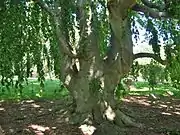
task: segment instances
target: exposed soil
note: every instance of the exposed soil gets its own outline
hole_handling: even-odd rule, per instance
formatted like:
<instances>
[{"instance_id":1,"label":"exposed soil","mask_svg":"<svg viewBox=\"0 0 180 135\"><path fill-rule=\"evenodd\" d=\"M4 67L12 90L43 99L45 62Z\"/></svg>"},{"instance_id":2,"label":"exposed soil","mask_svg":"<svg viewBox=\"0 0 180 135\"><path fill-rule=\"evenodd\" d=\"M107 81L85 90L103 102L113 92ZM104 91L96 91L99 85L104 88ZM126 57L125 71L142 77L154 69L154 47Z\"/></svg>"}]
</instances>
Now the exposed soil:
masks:
<instances>
[{"instance_id":1,"label":"exposed soil","mask_svg":"<svg viewBox=\"0 0 180 135\"><path fill-rule=\"evenodd\" d=\"M47 100L36 100L38 101L31 100L26 101L14 102L0 101L0 125L3 130L5 135L84 135L78 127L74 125L68 124L68 114L66 111L65 104L68 104L62 100L51 101ZM156 100L145 97L131 96L123 100L122 105L122 111L132 117L138 122L143 124L145 128L141 129L137 128L127 127L125 131L127 135L180 135L180 99L164 98Z\"/></svg>"}]
</instances>

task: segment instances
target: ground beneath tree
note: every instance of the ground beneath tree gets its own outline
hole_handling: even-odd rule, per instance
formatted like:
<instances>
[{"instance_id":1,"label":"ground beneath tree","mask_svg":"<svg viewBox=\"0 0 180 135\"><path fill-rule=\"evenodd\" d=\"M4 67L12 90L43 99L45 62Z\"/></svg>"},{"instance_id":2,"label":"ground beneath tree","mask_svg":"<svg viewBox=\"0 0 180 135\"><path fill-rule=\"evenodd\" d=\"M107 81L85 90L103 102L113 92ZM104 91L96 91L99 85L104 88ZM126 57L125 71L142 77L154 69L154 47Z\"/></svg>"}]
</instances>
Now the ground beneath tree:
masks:
<instances>
[{"instance_id":1,"label":"ground beneath tree","mask_svg":"<svg viewBox=\"0 0 180 135\"><path fill-rule=\"evenodd\" d=\"M61 100L52 101L46 100L26 100L28 101L14 102L0 101L0 126L4 131L5 135L84 135L81 131L78 126L73 126L75 125L68 124L68 113L66 110L65 103L67 107L67 101ZM142 129L127 127L124 131L128 135L180 135L180 99L163 98L154 100L147 97L132 96L124 99L122 103L122 111L132 117L138 122L142 123L145 127Z\"/></svg>"}]
</instances>

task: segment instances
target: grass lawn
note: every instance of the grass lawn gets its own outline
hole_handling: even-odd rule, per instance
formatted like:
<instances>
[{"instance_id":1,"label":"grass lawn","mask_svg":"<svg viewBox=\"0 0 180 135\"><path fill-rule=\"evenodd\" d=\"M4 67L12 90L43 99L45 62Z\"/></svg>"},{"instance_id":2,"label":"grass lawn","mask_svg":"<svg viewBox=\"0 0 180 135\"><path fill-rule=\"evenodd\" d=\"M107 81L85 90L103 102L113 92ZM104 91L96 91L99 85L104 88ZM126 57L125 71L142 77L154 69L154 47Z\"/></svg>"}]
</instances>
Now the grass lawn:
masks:
<instances>
[{"instance_id":1,"label":"grass lawn","mask_svg":"<svg viewBox=\"0 0 180 135\"><path fill-rule=\"evenodd\" d=\"M41 89L40 84L37 79L30 79L28 84L23 83L22 96L19 91L20 90L13 88L15 87L10 87L10 88L8 91L5 87L1 86L0 87L0 100L12 100L29 99L35 99L39 98L48 99L58 99L64 97L68 95L68 91L64 88L60 88L60 84L59 80L46 80L44 83L44 87L42 91L42 87ZM2 92L2 90L3 89L6 91Z\"/></svg>"},{"instance_id":2,"label":"grass lawn","mask_svg":"<svg viewBox=\"0 0 180 135\"><path fill-rule=\"evenodd\" d=\"M4 87L0 85L0 100L14 100L33 99L60 99L64 97L68 96L68 90L60 87L60 83L59 80L46 80L44 83L44 87L42 91L42 87L41 89L40 84L37 79L29 79L29 83L28 84L24 83L23 85L22 94L20 94L19 90L12 87L8 90ZM171 86L169 85L171 84L158 84L155 88L154 90L149 90L148 83L149 82L136 82L134 85L135 89L131 90L128 94L128 95L132 95L147 96L151 94L153 94L159 96L171 96L175 97L180 98L180 91ZM2 92L3 90L4 88L4 92Z\"/></svg>"},{"instance_id":3,"label":"grass lawn","mask_svg":"<svg viewBox=\"0 0 180 135\"><path fill-rule=\"evenodd\" d=\"M154 89L155 90L149 90L149 87L148 82L137 82L133 85L135 86L135 90L134 88L133 90L129 92L129 95L136 95L147 96L151 94L154 94L160 96L171 96L175 97L180 98L180 90L173 87L169 84L157 84Z\"/></svg>"}]
</instances>

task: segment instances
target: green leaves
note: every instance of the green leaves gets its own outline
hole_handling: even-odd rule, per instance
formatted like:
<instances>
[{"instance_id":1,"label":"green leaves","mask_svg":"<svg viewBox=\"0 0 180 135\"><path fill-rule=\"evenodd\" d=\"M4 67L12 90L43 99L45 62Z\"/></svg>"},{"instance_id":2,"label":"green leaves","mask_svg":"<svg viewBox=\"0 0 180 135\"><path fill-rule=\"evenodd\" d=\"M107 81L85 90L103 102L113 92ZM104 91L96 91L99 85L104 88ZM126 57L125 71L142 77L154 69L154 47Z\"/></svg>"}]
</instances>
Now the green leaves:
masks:
<instances>
[{"instance_id":1,"label":"green leaves","mask_svg":"<svg viewBox=\"0 0 180 135\"><path fill-rule=\"evenodd\" d=\"M61 49L58 43L58 38L56 34L53 19L48 13L35 3L28 1L27 4L24 0L20 1L16 0L10 1L1 0L0 5L0 13L0 75L2 75L4 79L11 79L17 75L18 77L18 83L20 84L30 75L33 70L37 70L39 81L44 82L44 77L47 72L54 71L56 75L60 75L61 62L60 60L64 58L64 54L61 54ZM92 31L96 38L98 47L101 56L104 57L106 54L110 40L110 29L108 17L108 10L106 6L106 0L95 0L92 2L88 1L84 6L85 22L89 26L85 26L85 32L81 33L83 27L81 18L78 15L77 1L68 0L59 0L60 4L58 13L57 14L58 18L62 23L58 25L68 45L78 50L77 53L79 53L78 47L82 47L89 44L88 31ZM159 41L162 37L164 43L171 42L177 45L180 41L180 29L178 20L171 19L157 20L147 16L139 15L135 12L131 11L128 16L132 18L132 32L136 40L139 40L140 36L140 32L138 24L142 27L146 29L147 38L155 53L159 56L160 48ZM179 15L179 4L175 1L170 3L170 7L167 9L169 13L177 18ZM172 57L172 52L166 51L167 58L172 61L172 66L174 59L179 60L179 49L174 49L175 52ZM53 1L47 1L48 5L54 8ZM78 42L80 37L82 41L81 43ZM171 71L173 75L175 72ZM41 84L43 88L43 83Z\"/></svg>"},{"instance_id":2,"label":"green leaves","mask_svg":"<svg viewBox=\"0 0 180 135\"><path fill-rule=\"evenodd\" d=\"M179 5L180 1L180 0L171 0L169 3L169 4L166 10L167 10L169 14L175 18L179 19L180 17L180 3Z\"/></svg>"},{"instance_id":3,"label":"green leaves","mask_svg":"<svg viewBox=\"0 0 180 135\"><path fill-rule=\"evenodd\" d=\"M47 57L49 52L48 51L47 46L44 45L50 35L51 38L54 38L51 32L49 35L49 27L51 24L47 20L50 19L47 15L41 11L40 7L29 3L29 5L7 5L10 7L1 12L0 27L0 55L3 57L0 57L0 74L6 78L12 78L17 75L19 80L16 82L16 86L20 86L24 79L30 76L31 72L37 67L37 71L39 76L39 81L44 81L44 62L47 59L49 66L50 57ZM45 21L42 17L46 16L48 19ZM45 54L46 58L43 58L43 53ZM43 28L42 24L43 22Z\"/></svg>"},{"instance_id":4,"label":"green leaves","mask_svg":"<svg viewBox=\"0 0 180 135\"><path fill-rule=\"evenodd\" d=\"M180 46L178 45L171 46L169 45L166 49L166 53L168 57L166 58L168 58L168 62L169 64L167 65L167 69L170 74L171 80L176 88L180 88L180 75L179 77L180 71Z\"/></svg>"},{"instance_id":5,"label":"green leaves","mask_svg":"<svg viewBox=\"0 0 180 135\"><path fill-rule=\"evenodd\" d=\"M102 0L98 0L100 1L97 1L92 4L91 9L93 12L93 16L92 20L93 20L92 24L92 28L97 37L96 37L97 39L100 51L101 54L99 54L103 57L104 57L107 51L109 43L110 35L110 27L107 17L108 19L107 10L107 9L104 4L106 3Z\"/></svg>"},{"instance_id":6,"label":"green leaves","mask_svg":"<svg viewBox=\"0 0 180 135\"><path fill-rule=\"evenodd\" d=\"M152 45L153 50L155 54L159 54L160 52L160 45L158 45L159 41L158 36L158 32L155 27L153 21L150 19L148 19L147 24L146 31L150 34L152 35L148 38L150 38L149 43L151 45Z\"/></svg>"}]
</instances>

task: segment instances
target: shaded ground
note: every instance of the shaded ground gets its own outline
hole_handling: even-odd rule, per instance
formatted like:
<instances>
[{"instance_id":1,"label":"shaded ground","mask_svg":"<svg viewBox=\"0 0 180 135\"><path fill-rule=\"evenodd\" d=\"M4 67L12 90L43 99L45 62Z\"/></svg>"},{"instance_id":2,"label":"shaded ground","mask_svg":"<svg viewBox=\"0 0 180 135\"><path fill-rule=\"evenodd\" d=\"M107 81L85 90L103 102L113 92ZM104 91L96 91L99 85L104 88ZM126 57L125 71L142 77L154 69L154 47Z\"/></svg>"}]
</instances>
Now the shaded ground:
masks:
<instances>
[{"instance_id":1,"label":"shaded ground","mask_svg":"<svg viewBox=\"0 0 180 135\"><path fill-rule=\"evenodd\" d=\"M6 135L66 135L83 135L78 127L79 126L73 126L64 121L68 121L66 109L63 105L68 103L61 100L52 101L44 100L39 100L37 101L29 100L27 101L22 101L18 103L6 102L0 101L0 125L5 132ZM128 128L124 131L128 135L180 135L180 100L176 99L166 98L158 100L152 100L146 97L131 96L123 100L122 107L122 111L130 116L135 118L135 120L145 125L145 129L132 128Z\"/></svg>"}]
</instances>

